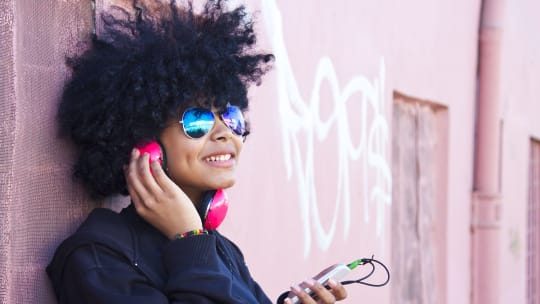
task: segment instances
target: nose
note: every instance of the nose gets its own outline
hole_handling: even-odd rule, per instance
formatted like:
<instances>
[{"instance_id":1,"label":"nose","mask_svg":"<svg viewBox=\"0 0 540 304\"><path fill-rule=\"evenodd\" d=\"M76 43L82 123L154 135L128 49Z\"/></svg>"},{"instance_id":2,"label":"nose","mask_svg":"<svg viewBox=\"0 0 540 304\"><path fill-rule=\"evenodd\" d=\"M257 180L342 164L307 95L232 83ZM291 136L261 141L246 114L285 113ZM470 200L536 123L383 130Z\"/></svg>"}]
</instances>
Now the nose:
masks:
<instances>
[{"instance_id":1,"label":"nose","mask_svg":"<svg viewBox=\"0 0 540 304\"><path fill-rule=\"evenodd\" d=\"M215 122L213 127L211 131L211 138L214 140L229 140L233 136L233 132L217 114L215 114Z\"/></svg>"}]
</instances>

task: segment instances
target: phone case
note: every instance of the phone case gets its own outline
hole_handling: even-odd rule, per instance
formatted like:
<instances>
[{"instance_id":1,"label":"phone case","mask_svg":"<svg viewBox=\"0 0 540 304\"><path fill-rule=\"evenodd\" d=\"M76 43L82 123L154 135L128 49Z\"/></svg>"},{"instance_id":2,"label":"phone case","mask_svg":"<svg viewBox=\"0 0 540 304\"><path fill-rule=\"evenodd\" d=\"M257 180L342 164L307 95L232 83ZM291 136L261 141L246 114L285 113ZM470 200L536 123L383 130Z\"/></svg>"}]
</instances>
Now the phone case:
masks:
<instances>
[{"instance_id":1,"label":"phone case","mask_svg":"<svg viewBox=\"0 0 540 304\"><path fill-rule=\"evenodd\" d=\"M335 264L325 269L315 276L313 279L317 281L324 286L327 286L328 279L332 279L337 282L342 280L350 271L349 267L344 264ZM289 297L293 303L299 303L299 298L296 296L291 294ZM312 295L312 291L308 288L304 288L305 292Z\"/></svg>"}]
</instances>

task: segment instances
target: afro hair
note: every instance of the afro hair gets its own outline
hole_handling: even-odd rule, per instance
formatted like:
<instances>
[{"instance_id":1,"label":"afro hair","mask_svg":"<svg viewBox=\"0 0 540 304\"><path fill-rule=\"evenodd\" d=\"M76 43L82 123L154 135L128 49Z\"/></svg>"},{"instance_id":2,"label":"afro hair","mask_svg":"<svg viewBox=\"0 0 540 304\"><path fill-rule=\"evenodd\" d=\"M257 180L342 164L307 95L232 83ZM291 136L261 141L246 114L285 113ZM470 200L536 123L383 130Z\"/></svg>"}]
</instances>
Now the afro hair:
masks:
<instances>
[{"instance_id":1,"label":"afro hair","mask_svg":"<svg viewBox=\"0 0 540 304\"><path fill-rule=\"evenodd\" d=\"M131 149L142 140L157 139L167 122L189 105L197 104L222 109L228 104L239 106L244 111L248 108L247 88L252 84L260 84L261 77L271 66L273 55L255 50L256 38L252 21L243 5L229 11L225 9L226 1L210 0L196 13L191 0L180 6L174 1L166 2L148 0L143 2L134 1L132 10L116 6L101 15L103 29L98 37L94 34L87 49L79 55L67 59L72 74L64 89L58 112L58 119L61 134L71 140L77 148L77 158L74 165L74 177L82 183L93 198L97 199L116 194L128 195L123 173L123 166L128 162Z\"/></svg>"}]
</instances>

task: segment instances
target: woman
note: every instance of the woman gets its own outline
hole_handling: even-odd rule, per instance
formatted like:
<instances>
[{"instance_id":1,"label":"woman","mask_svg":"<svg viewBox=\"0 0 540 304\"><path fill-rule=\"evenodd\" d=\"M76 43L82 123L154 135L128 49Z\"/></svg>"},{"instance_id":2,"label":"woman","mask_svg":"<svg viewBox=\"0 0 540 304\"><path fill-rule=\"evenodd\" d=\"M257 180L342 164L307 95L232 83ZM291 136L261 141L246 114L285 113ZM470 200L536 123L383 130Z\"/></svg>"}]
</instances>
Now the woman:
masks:
<instances>
[{"instance_id":1,"label":"woman","mask_svg":"<svg viewBox=\"0 0 540 304\"><path fill-rule=\"evenodd\" d=\"M96 209L73 235L61 244L47 270L60 303L271 303L269 299L249 273L240 249L214 229L219 223L208 224L207 206L235 182L235 171L245 138L250 131L242 115L248 108L247 89L250 84L259 84L263 74L269 69L273 55L254 51L256 39L252 22L242 6L230 11L225 9L225 1L209 1L199 14L195 12L191 2L181 9L174 1L167 4L156 2L134 3L133 12L116 7L102 17L104 29L83 54L68 61L74 73L66 86L59 108L59 122L62 133L76 145L78 156L73 173L95 199L121 193L130 196L132 204L119 214L105 209ZM296 295L302 303L332 303L347 296L340 283L330 282L330 290L309 280L291 288L291 296ZM313 299L304 290L308 286L314 291ZM160 160L152 157L156 149L161 155Z\"/></svg>"}]
</instances>

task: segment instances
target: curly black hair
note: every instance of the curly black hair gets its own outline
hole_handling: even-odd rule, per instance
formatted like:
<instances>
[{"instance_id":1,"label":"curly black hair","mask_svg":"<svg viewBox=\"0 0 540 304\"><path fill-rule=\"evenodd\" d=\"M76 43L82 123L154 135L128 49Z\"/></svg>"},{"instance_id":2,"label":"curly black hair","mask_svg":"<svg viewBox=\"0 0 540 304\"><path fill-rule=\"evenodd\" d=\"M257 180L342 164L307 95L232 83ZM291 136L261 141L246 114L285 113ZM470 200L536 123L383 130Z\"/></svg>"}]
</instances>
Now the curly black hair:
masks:
<instances>
[{"instance_id":1,"label":"curly black hair","mask_svg":"<svg viewBox=\"0 0 540 304\"><path fill-rule=\"evenodd\" d=\"M177 116L184 107L195 104L222 109L228 104L237 105L244 111L248 108L247 88L252 84L260 84L262 75L270 68L274 55L254 50L256 39L253 21L243 5L231 10L226 9L226 0L208 0L200 12L196 12L191 1L180 7L174 0L164 3L157 0L133 1L133 10L115 6L108 12L102 14L103 28L98 37L94 34L86 51L66 60L73 73L65 87L58 111L58 118L61 134L69 138L76 146L78 156L74 165L74 175L86 188L92 197L98 199L114 194L128 195L123 174L123 166L128 162L131 149L140 141L157 138L170 119Z\"/></svg>"}]
</instances>

